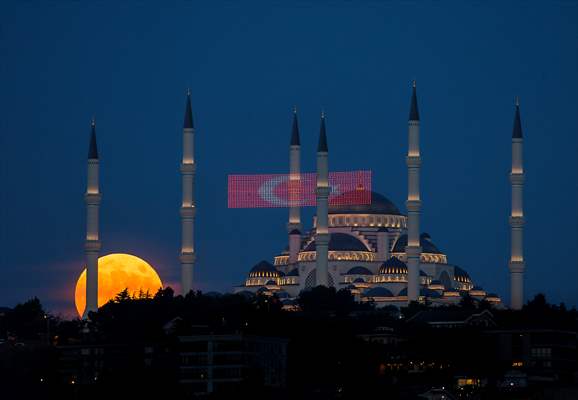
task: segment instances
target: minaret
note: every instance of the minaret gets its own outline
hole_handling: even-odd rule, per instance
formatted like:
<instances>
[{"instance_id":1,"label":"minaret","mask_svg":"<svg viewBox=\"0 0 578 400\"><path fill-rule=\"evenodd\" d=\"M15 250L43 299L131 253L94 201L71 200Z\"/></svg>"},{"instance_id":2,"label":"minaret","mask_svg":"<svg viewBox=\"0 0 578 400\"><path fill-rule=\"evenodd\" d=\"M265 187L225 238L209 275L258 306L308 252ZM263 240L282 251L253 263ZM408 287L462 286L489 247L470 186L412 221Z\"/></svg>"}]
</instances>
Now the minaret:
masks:
<instances>
[{"instance_id":1,"label":"minaret","mask_svg":"<svg viewBox=\"0 0 578 400\"><path fill-rule=\"evenodd\" d=\"M101 198L101 194L99 188L99 160L97 146L95 120L91 120L91 131L88 155L87 176L87 187L85 197L87 222L86 227L85 254L87 267L86 282L86 306L83 315L84 320L88 317L88 313L92 311L97 311L98 307L98 258L101 247L101 243L99 239L99 209Z\"/></svg>"},{"instance_id":2,"label":"minaret","mask_svg":"<svg viewBox=\"0 0 578 400\"><path fill-rule=\"evenodd\" d=\"M289 236L289 264L295 264L297 261L297 257L301 240L301 231L302 227L300 219L300 202L301 198L300 181L300 140L296 106L293 110L293 120L290 144L289 157L290 170L288 190L289 204L289 220L287 225Z\"/></svg>"},{"instance_id":3,"label":"minaret","mask_svg":"<svg viewBox=\"0 0 578 400\"><path fill-rule=\"evenodd\" d=\"M183 152L181 165L180 169L182 178L182 204L180 210L182 232L181 233L181 251L180 255L181 269L181 286L183 295L188 294L193 288L193 272L195 259L194 240L193 236L195 212L196 212L194 196L194 177L196 168L194 157L194 128L191 103L191 94L189 89L187 92L186 107L183 130Z\"/></svg>"},{"instance_id":4,"label":"minaret","mask_svg":"<svg viewBox=\"0 0 578 400\"><path fill-rule=\"evenodd\" d=\"M325 116L322 112L321 117L320 133L317 151L317 179L316 184L317 188L316 193L317 212L316 225L316 235L315 239L316 247L316 285L328 286L328 245L329 241L328 224L328 199L330 190L328 182L328 150L325 123Z\"/></svg>"},{"instance_id":5,"label":"minaret","mask_svg":"<svg viewBox=\"0 0 578 400\"><path fill-rule=\"evenodd\" d=\"M419 221L421 205L420 194L420 168L421 162L419 142L419 117L416 90L416 84L413 80L412 94L408 126L408 152L406 160L408 171L408 196L406 204L408 215L407 225L408 237L408 243L406 247L408 274L408 302L419 300L419 277L421 249L420 244L420 230Z\"/></svg>"},{"instance_id":6,"label":"minaret","mask_svg":"<svg viewBox=\"0 0 578 400\"><path fill-rule=\"evenodd\" d=\"M524 292L524 274L525 266L523 252L523 228L524 224L523 201L523 185L524 181L523 154L523 138L522 133L518 98L516 98L515 108L515 114L512 138L512 163L510 176L511 188L511 215L509 219L511 230L511 255L509 265L511 284L511 300L510 305L512 309L521 309L523 304Z\"/></svg>"}]
</instances>

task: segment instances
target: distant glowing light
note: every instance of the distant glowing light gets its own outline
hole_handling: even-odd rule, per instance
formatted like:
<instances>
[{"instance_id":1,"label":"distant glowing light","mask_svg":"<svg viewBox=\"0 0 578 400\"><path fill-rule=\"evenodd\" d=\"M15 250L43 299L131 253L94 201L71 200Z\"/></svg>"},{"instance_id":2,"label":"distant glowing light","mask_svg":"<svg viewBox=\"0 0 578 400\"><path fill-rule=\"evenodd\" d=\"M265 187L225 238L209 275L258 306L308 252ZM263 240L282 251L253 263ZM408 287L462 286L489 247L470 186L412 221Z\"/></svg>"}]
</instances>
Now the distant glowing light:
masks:
<instances>
[{"instance_id":1,"label":"distant glowing light","mask_svg":"<svg viewBox=\"0 0 578 400\"><path fill-rule=\"evenodd\" d=\"M138 257L128 254L117 253L103 256L98 259L98 307L102 306L115 297L119 293L127 288L129 295L136 295L141 291L144 293L148 292L152 297L163 285L161 280L157 273L151 265ZM75 292L75 303L77 311L79 315L83 314L86 304L86 267L80 275L77 282Z\"/></svg>"},{"instance_id":2,"label":"distant glowing light","mask_svg":"<svg viewBox=\"0 0 578 400\"><path fill-rule=\"evenodd\" d=\"M295 179L295 174L236 175L228 175L228 208L265 208L288 207L296 206L300 207L316 205L316 199L317 173L312 173L299 174L299 179ZM328 182L330 192L328 200L330 205L340 205L371 204L371 171L351 171L347 172L335 172L329 173Z\"/></svg>"}]
</instances>

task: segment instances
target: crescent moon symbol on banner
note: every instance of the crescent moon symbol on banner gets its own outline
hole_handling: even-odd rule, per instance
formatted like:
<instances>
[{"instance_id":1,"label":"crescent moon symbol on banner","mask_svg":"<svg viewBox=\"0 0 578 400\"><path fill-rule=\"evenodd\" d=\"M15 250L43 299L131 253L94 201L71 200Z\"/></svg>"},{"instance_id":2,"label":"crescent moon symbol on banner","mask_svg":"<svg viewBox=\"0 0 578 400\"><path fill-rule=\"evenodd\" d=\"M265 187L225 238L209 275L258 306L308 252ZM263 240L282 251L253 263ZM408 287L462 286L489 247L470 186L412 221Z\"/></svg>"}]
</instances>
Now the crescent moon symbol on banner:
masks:
<instances>
[{"instance_id":1,"label":"crescent moon symbol on banner","mask_svg":"<svg viewBox=\"0 0 578 400\"><path fill-rule=\"evenodd\" d=\"M288 176L280 176L268 180L261 185L258 192L261 199L278 207L282 207L287 206L289 200L285 199L285 200L280 198L274 194L274 189L280 184L288 180Z\"/></svg>"}]
</instances>

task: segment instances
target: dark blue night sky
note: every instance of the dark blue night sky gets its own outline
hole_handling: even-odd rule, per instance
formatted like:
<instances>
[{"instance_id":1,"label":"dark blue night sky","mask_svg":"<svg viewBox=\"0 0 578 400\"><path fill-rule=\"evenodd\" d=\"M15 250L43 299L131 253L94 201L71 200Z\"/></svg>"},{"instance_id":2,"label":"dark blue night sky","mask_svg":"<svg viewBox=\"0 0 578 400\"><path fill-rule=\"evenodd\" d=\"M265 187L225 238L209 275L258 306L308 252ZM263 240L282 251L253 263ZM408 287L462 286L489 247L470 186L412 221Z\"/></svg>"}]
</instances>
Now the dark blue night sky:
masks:
<instances>
[{"instance_id":1,"label":"dark blue night sky","mask_svg":"<svg viewBox=\"0 0 578 400\"><path fill-rule=\"evenodd\" d=\"M73 288L83 263L85 170L91 115L96 115L102 176L101 236L104 252L130 252L152 263L167 284L179 281L181 131L187 87L191 87L196 128L197 196L196 244L198 289L226 291L243 280L248 269L261 259L270 259L286 245L287 209L227 210L226 178L230 173L281 173L287 171L292 106L297 104L301 125L303 171L314 171L320 109L326 111L331 170L372 169L374 189L386 195L405 211L407 120L412 78L417 80L421 119L423 227L451 261L467 269L476 283L508 299L508 276L510 188L508 178L515 95L519 95L525 139L526 298L543 291L551 301L578 305L578 212L578 99L578 6L576 2L499 2L465 5L422 2L321 2L179 3L155 7L142 3L3 2L0 6L0 156L1 168L0 305L10 306L36 295L53 311L69 313L73 307ZM309 227L314 209L306 209L304 223Z\"/></svg>"}]
</instances>

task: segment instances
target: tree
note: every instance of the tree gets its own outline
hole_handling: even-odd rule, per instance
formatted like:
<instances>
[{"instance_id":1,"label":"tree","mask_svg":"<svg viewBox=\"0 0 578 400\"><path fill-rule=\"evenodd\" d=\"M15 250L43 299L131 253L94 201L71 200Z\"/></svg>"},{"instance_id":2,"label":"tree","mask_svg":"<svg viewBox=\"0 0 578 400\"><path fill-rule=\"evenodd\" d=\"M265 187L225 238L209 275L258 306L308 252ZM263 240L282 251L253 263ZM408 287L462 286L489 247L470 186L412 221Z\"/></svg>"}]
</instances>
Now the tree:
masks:
<instances>
[{"instance_id":1,"label":"tree","mask_svg":"<svg viewBox=\"0 0 578 400\"><path fill-rule=\"evenodd\" d=\"M119 303L127 302L127 301L131 300L131 297L128 291L128 288L126 288L120 292L115 296L114 301L114 302Z\"/></svg>"},{"instance_id":2,"label":"tree","mask_svg":"<svg viewBox=\"0 0 578 400\"><path fill-rule=\"evenodd\" d=\"M461 298L459 305L464 309L466 309L471 310L476 309L476 303L474 298L467 293Z\"/></svg>"}]
</instances>

